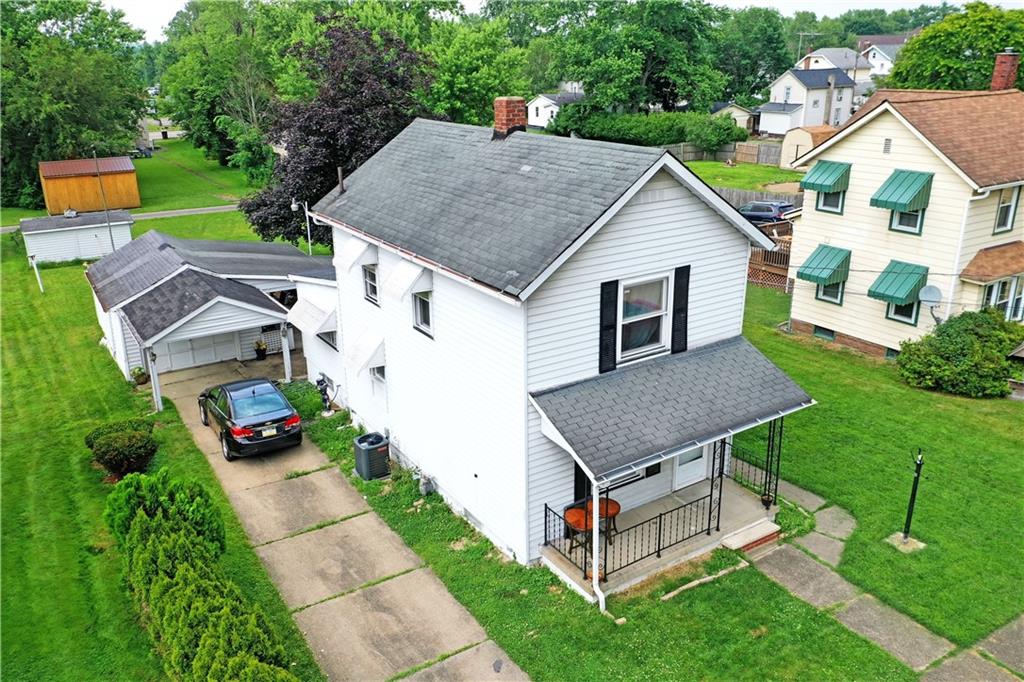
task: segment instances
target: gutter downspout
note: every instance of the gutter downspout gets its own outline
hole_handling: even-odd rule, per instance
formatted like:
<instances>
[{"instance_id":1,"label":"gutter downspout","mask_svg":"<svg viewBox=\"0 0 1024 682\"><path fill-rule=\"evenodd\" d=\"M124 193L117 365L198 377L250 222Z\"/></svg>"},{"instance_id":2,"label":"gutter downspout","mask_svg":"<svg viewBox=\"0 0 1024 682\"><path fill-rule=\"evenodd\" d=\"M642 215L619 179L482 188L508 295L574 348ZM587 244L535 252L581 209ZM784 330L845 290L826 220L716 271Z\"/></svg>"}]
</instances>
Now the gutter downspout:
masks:
<instances>
[{"instance_id":1,"label":"gutter downspout","mask_svg":"<svg viewBox=\"0 0 1024 682\"><path fill-rule=\"evenodd\" d=\"M952 280L949 300L946 307L945 315L945 319L950 319L959 281L959 275L961 268L961 264L962 248L964 240L967 220L970 213L971 203L988 198L992 190L988 189L983 194L970 196L966 202L961 223L953 265L952 274Z\"/></svg>"},{"instance_id":2,"label":"gutter downspout","mask_svg":"<svg viewBox=\"0 0 1024 682\"><path fill-rule=\"evenodd\" d=\"M600 500L600 493L596 478L590 477L592 493L592 588L598 599L599 608L602 612L606 612L606 596L600 588L600 579L599 532L600 508L599 504Z\"/></svg>"}]
</instances>

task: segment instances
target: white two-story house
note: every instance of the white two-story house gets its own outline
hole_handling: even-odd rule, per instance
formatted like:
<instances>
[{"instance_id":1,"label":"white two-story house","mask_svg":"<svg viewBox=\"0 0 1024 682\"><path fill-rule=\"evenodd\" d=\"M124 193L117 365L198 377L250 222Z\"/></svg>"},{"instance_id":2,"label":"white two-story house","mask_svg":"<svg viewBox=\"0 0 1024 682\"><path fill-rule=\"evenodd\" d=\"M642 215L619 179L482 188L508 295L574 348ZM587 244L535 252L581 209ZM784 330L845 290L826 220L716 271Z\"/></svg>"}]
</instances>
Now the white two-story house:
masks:
<instances>
[{"instance_id":1,"label":"white two-story house","mask_svg":"<svg viewBox=\"0 0 1024 682\"><path fill-rule=\"evenodd\" d=\"M338 398L365 427L388 435L394 456L432 480L445 499L511 557L525 563L543 560L589 598L602 602L603 594L675 551L678 557L731 539L736 544L755 542L772 533L769 511L777 483L782 417L812 403L811 398L740 336L750 244L771 248L771 242L671 155L659 149L528 134L522 98L498 98L495 129L417 119L310 210L310 218L332 227L337 278L337 342L344 366L333 375L343 384ZM769 450L743 459L733 450L731 435L768 422L771 434ZM734 483L738 478L756 486L763 500Z\"/></svg>"},{"instance_id":2,"label":"white two-story house","mask_svg":"<svg viewBox=\"0 0 1024 682\"><path fill-rule=\"evenodd\" d=\"M940 321L962 312L995 306L1010 320L1024 320L1024 220L1020 216L1020 197L1024 183L1024 94L1014 88L989 91L965 92L880 90L840 132L802 157L801 162L814 164L801 183L807 193L804 214L793 236L790 275L795 281L790 322L794 329L878 355L895 357L903 340L920 338Z\"/></svg>"},{"instance_id":3,"label":"white two-story house","mask_svg":"<svg viewBox=\"0 0 1024 682\"><path fill-rule=\"evenodd\" d=\"M764 134L781 135L794 128L826 125L839 126L846 122L852 114L855 83L841 68L817 68L813 69L790 69L780 76L770 85L770 99L755 110L760 113L759 131Z\"/></svg>"}]
</instances>

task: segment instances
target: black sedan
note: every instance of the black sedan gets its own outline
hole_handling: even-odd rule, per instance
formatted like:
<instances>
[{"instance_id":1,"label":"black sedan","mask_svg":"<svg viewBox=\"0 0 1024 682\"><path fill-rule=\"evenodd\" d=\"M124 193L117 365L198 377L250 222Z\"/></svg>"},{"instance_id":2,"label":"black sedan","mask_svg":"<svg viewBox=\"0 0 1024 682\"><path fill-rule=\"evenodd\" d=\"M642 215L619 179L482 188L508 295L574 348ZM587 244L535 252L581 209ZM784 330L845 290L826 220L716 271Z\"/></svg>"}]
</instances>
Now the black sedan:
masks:
<instances>
[{"instance_id":1,"label":"black sedan","mask_svg":"<svg viewBox=\"0 0 1024 682\"><path fill-rule=\"evenodd\" d=\"M269 379L252 379L215 386L204 390L198 398L201 423L212 427L218 432L224 457L228 462L240 457L262 454L302 442L301 418L278 388Z\"/></svg>"},{"instance_id":2,"label":"black sedan","mask_svg":"<svg viewBox=\"0 0 1024 682\"><path fill-rule=\"evenodd\" d=\"M779 201L754 201L741 206L738 210L744 217L754 224L758 224L772 222L776 222L784 220L786 214L794 210L794 206L792 203Z\"/></svg>"}]
</instances>

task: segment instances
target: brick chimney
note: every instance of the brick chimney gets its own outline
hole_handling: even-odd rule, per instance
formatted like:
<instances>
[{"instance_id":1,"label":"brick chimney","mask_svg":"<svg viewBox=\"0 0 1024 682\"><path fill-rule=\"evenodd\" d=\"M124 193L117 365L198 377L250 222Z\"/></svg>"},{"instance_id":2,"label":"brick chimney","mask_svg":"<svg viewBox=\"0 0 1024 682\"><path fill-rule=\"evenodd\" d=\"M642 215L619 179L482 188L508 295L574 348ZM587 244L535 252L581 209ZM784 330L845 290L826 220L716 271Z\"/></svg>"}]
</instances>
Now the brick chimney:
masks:
<instances>
[{"instance_id":1,"label":"brick chimney","mask_svg":"<svg viewBox=\"0 0 1024 682\"><path fill-rule=\"evenodd\" d=\"M494 128L493 139L503 139L512 133L518 131L525 131L527 123L527 112L525 100L521 97L499 97L494 100Z\"/></svg>"},{"instance_id":2,"label":"brick chimney","mask_svg":"<svg viewBox=\"0 0 1024 682\"><path fill-rule=\"evenodd\" d=\"M990 90L995 91L1015 88L1020 60L1020 53L1015 52L1013 48L1007 47L1003 52L999 53L995 56L995 63L992 75Z\"/></svg>"}]
</instances>

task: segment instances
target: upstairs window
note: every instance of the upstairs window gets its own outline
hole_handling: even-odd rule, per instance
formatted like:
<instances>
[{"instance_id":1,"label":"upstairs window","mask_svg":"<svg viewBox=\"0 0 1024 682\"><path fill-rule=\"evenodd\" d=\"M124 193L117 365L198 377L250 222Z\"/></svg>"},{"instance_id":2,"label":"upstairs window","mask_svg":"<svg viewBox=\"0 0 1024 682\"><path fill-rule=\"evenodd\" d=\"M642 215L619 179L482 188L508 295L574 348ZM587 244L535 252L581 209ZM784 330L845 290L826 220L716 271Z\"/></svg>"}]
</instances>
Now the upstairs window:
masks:
<instances>
[{"instance_id":1,"label":"upstairs window","mask_svg":"<svg viewBox=\"0 0 1024 682\"><path fill-rule=\"evenodd\" d=\"M888 303L886 315L887 319L896 321L915 326L917 325L920 301L915 300L904 304Z\"/></svg>"},{"instance_id":2,"label":"upstairs window","mask_svg":"<svg viewBox=\"0 0 1024 682\"><path fill-rule=\"evenodd\" d=\"M415 292L412 297L414 318L414 328L432 337L432 300L430 291Z\"/></svg>"},{"instance_id":3,"label":"upstairs window","mask_svg":"<svg viewBox=\"0 0 1024 682\"><path fill-rule=\"evenodd\" d=\"M364 295L366 300L376 305L379 305L379 296L378 285L377 266L375 263L362 266L363 277Z\"/></svg>"},{"instance_id":4,"label":"upstairs window","mask_svg":"<svg viewBox=\"0 0 1024 682\"><path fill-rule=\"evenodd\" d=\"M892 212L890 227L891 230L911 234L920 235L922 230L924 211L923 209L918 211L902 211L896 210Z\"/></svg>"},{"instance_id":5,"label":"upstairs window","mask_svg":"<svg viewBox=\"0 0 1024 682\"><path fill-rule=\"evenodd\" d=\"M842 305L845 286L845 280L831 284L818 284L816 288L816 299L826 302Z\"/></svg>"},{"instance_id":6,"label":"upstairs window","mask_svg":"<svg viewBox=\"0 0 1024 682\"><path fill-rule=\"evenodd\" d=\"M623 284L620 297L621 302L619 360L628 360L667 350L669 327L667 321L669 308L668 303L669 277Z\"/></svg>"},{"instance_id":7,"label":"upstairs window","mask_svg":"<svg viewBox=\"0 0 1024 682\"><path fill-rule=\"evenodd\" d=\"M816 210L842 214L843 212L845 197L845 191L838 191L836 192L818 192L817 197Z\"/></svg>"},{"instance_id":8,"label":"upstairs window","mask_svg":"<svg viewBox=\"0 0 1024 682\"><path fill-rule=\"evenodd\" d=\"M369 373L372 380L382 385L386 383L386 374L384 364L379 366L374 366L369 368Z\"/></svg>"},{"instance_id":9,"label":"upstairs window","mask_svg":"<svg viewBox=\"0 0 1024 682\"><path fill-rule=\"evenodd\" d=\"M1016 187L1003 189L999 191L995 225L994 230L995 234L1012 231L1013 227L1017 205L1019 200L1020 186Z\"/></svg>"},{"instance_id":10,"label":"upstairs window","mask_svg":"<svg viewBox=\"0 0 1024 682\"><path fill-rule=\"evenodd\" d=\"M784 95L783 99L784 103L788 103L790 99L792 90L791 86L785 86L784 91Z\"/></svg>"}]
</instances>

